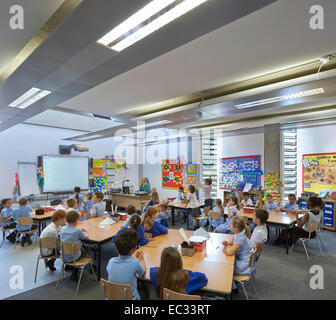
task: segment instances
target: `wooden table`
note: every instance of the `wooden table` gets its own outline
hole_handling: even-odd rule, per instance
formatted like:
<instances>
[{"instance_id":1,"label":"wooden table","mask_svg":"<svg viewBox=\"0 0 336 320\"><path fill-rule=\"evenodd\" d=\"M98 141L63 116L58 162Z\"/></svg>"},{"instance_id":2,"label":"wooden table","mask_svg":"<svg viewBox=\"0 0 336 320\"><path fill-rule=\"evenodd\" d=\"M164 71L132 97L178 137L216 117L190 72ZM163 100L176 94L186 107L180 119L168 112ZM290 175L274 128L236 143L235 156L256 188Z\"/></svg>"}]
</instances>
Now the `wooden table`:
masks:
<instances>
[{"instance_id":1,"label":"wooden table","mask_svg":"<svg viewBox=\"0 0 336 320\"><path fill-rule=\"evenodd\" d=\"M189 229L189 215L192 209L191 208L189 203L186 207L184 203L180 203L170 202L166 205L170 208L171 208L172 224L174 227L175 225L175 210L183 210L187 211L187 229Z\"/></svg>"},{"instance_id":2,"label":"wooden table","mask_svg":"<svg viewBox=\"0 0 336 320\"><path fill-rule=\"evenodd\" d=\"M294 214L287 214L283 212L272 211L270 212L269 213L269 217L267 223L268 226L272 226L281 228L285 228L287 233L286 240L286 254L288 254L289 249L288 238L289 228L295 224L296 220L296 215ZM244 216L248 218L249 220L253 220L253 214L251 213L244 213L243 210L239 210L238 215L239 216Z\"/></svg>"},{"instance_id":3,"label":"wooden table","mask_svg":"<svg viewBox=\"0 0 336 320\"><path fill-rule=\"evenodd\" d=\"M55 210L53 210L46 212L42 215L36 215L35 211L34 209L31 213L31 217L32 217L34 222L37 222L38 226L38 233L40 237L42 230L42 223L43 223L50 220Z\"/></svg>"},{"instance_id":4,"label":"wooden table","mask_svg":"<svg viewBox=\"0 0 336 320\"><path fill-rule=\"evenodd\" d=\"M78 228L84 228L88 233L89 237L90 238L84 241L89 244L93 244L97 246L97 275L99 282L101 277L101 246L108 242L110 242L116 233L121 229L123 221L119 221L112 225L106 225L100 226L100 222L101 222L108 216L102 216L83 221L79 222Z\"/></svg>"},{"instance_id":5,"label":"wooden table","mask_svg":"<svg viewBox=\"0 0 336 320\"><path fill-rule=\"evenodd\" d=\"M143 202L148 201L151 199L151 195L138 195L130 194L112 193L112 197L113 205L115 206L117 205L118 207L127 208L129 204L130 205L134 205L135 206L136 210L141 212L143 209Z\"/></svg>"},{"instance_id":6,"label":"wooden table","mask_svg":"<svg viewBox=\"0 0 336 320\"><path fill-rule=\"evenodd\" d=\"M234 235L210 233L211 238L207 242L206 250L202 252L196 252L193 257L182 256L184 269L187 269L196 272L202 272L208 277L208 285L201 290L222 295L231 294L235 256L226 256L223 250L222 240L230 241ZM183 239L178 230L173 229L169 229L168 234L157 236L145 246L142 247L138 250L143 252L147 268L145 279L146 282L150 281L150 268L160 266L161 253L164 248L174 245L180 245ZM192 231L186 231L188 237L192 236Z\"/></svg>"}]
</instances>

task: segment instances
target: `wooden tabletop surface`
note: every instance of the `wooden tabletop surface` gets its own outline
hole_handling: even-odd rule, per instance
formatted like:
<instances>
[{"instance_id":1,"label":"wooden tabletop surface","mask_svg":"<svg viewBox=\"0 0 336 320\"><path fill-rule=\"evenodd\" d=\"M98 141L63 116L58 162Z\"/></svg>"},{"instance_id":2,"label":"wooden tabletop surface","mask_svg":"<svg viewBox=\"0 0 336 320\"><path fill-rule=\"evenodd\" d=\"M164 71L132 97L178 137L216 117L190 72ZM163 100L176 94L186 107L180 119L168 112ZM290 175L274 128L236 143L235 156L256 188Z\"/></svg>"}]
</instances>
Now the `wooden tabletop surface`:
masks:
<instances>
[{"instance_id":1,"label":"wooden tabletop surface","mask_svg":"<svg viewBox=\"0 0 336 320\"><path fill-rule=\"evenodd\" d=\"M35 210L36 209L32 210L30 214L32 218L37 220L49 218L52 216L55 211L56 210L51 210L47 212L46 212L42 215L36 215Z\"/></svg>"},{"instance_id":2,"label":"wooden tabletop surface","mask_svg":"<svg viewBox=\"0 0 336 320\"><path fill-rule=\"evenodd\" d=\"M274 211L270 211L269 214L268 222L271 223L286 225L288 225L293 224L296 220L296 215L294 214L287 214L283 212ZM243 210L239 210L238 215L239 216L245 216L252 220L253 214L254 213L244 213Z\"/></svg>"},{"instance_id":3,"label":"wooden tabletop surface","mask_svg":"<svg viewBox=\"0 0 336 320\"><path fill-rule=\"evenodd\" d=\"M190 204L189 202L187 206L183 203L168 202L170 203L166 204L171 207L177 208L180 209L190 209Z\"/></svg>"}]
</instances>

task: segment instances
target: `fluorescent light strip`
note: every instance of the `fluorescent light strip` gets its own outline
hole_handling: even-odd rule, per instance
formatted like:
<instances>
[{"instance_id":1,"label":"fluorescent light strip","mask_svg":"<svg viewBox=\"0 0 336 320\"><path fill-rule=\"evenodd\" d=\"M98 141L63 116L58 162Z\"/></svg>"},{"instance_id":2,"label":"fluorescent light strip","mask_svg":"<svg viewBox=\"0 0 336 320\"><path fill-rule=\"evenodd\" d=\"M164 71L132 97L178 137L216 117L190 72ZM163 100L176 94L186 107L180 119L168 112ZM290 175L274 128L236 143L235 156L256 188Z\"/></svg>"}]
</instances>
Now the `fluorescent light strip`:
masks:
<instances>
[{"instance_id":1,"label":"fluorescent light strip","mask_svg":"<svg viewBox=\"0 0 336 320\"><path fill-rule=\"evenodd\" d=\"M173 122L168 120L167 120L164 120L160 121L147 124L131 127L131 129L140 129L147 128L159 125L167 124Z\"/></svg>"},{"instance_id":2,"label":"fluorescent light strip","mask_svg":"<svg viewBox=\"0 0 336 320\"><path fill-rule=\"evenodd\" d=\"M82 141L96 138L103 137L103 135L92 135L90 136L78 138L75 140L81 140Z\"/></svg>"},{"instance_id":3,"label":"fluorescent light strip","mask_svg":"<svg viewBox=\"0 0 336 320\"><path fill-rule=\"evenodd\" d=\"M295 93L266 99L251 102L242 104L236 105L236 108L241 109L254 107L277 102L284 101L292 100L304 97L321 94L325 92L323 88L317 88L319 89L314 89Z\"/></svg>"},{"instance_id":4,"label":"fluorescent light strip","mask_svg":"<svg viewBox=\"0 0 336 320\"><path fill-rule=\"evenodd\" d=\"M208 0L186 0L179 4L170 10L149 23L119 42L115 45L111 47L114 50L119 52L123 50L144 38L162 27L167 24L183 15L198 6L207 1Z\"/></svg>"},{"instance_id":5,"label":"fluorescent light strip","mask_svg":"<svg viewBox=\"0 0 336 320\"><path fill-rule=\"evenodd\" d=\"M106 46L134 28L142 23L146 20L162 10L177 0L155 0L150 2L150 3L130 17L100 39L97 42Z\"/></svg>"},{"instance_id":6,"label":"fluorescent light strip","mask_svg":"<svg viewBox=\"0 0 336 320\"><path fill-rule=\"evenodd\" d=\"M15 107L17 108L24 109L30 105L43 98L51 93L51 91L41 89L33 87L33 88L28 91L10 104L8 105L11 107Z\"/></svg>"}]
</instances>

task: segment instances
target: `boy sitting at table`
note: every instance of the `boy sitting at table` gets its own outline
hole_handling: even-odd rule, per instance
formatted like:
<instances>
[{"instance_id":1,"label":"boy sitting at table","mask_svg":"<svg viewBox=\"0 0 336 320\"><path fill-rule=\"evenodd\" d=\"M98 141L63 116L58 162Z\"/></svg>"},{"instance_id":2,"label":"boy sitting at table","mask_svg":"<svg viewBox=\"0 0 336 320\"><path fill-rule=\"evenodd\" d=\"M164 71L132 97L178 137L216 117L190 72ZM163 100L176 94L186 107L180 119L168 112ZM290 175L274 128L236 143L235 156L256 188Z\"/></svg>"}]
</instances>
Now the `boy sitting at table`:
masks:
<instances>
[{"instance_id":1,"label":"boy sitting at table","mask_svg":"<svg viewBox=\"0 0 336 320\"><path fill-rule=\"evenodd\" d=\"M252 207L253 205L253 201L251 200L248 192L244 192L243 194L243 198L241 202L241 206L244 207Z\"/></svg>"},{"instance_id":2,"label":"boy sitting at table","mask_svg":"<svg viewBox=\"0 0 336 320\"><path fill-rule=\"evenodd\" d=\"M3 207L1 211L2 223L2 228L6 230L10 229L14 229L16 228L16 224L14 220L13 219L13 215L14 211L12 208L12 203L11 199L3 199L2 201L2 205ZM11 234L6 237L7 240L13 243L15 243L16 233L14 230Z\"/></svg>"},{"instance_id":3,"label":"boy sitting at table","mask_svg":"<svg viewBox=\"0 0 336 320\"><path fill-rule=\"evenodd\" d=\"M264 207L265 207L266 210L270 212L271 211L278 211L278 207L276 203L274 202L273 197L271 194L267 194L266 197L266 203Z\"/></svg>"},{"instance_id":4,"label":"boy sitting at table","mask_svg":"<svg viewBox=\"0 0 336 320\"><path fill-rule=\"evenodd\" d=\"M96 192L94 195L95 204L91 210L91 215L94 217L104 216L106 208L106 204L104 200L103 202L104 196L105 195L101 192Z\"/></svg>"},{"instance_id":5,"label":"boy sitting at table","mask_svg":"<svg viewBox=\"0 0 336 320\"><path fill-rule=\"evenodd\" d=\"M140 296L137 289L137 277L144 277L146 273L146 265L143 254L141 251L136 252L136 258L132 257L136 249L138 240L138 235L136 231L132 230L128 230L118 235L114 243L116 249L119 255L118 257L111 258L106 268L108 275L108 281L116 283L125 284L130 284L132 288L132 300L140 300Z\"/></svg>"},{"instance_id":6,"label":"boy sitting at table","mask_svg":"<svg viewBox=\"0 0 336 320\"><path fill-rule=\"evenodd\" d=\"M299 210L299 206L296 201L296 197L295 194L289 194L288 197L288 203L287 203L279 209L286 212L286 213L290 213L294 214L302 212Z\"/></svg>"}]
</instances>

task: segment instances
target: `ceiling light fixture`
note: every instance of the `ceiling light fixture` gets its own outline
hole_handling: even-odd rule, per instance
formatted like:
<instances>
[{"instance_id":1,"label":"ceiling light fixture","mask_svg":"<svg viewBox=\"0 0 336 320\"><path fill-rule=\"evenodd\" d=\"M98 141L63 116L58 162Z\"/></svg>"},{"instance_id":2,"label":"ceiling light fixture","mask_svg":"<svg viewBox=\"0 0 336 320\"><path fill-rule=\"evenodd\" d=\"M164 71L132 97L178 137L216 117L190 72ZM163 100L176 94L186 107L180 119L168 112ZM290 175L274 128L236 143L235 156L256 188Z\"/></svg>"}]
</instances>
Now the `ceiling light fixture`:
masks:
<instances>
[{"instance_id":1,"label":"ceiling light fixture","mask_svg":"<svg viewBox=\"0 0 336 320\"><path fill-rule=\"evenodd\" d=\"M172 123L172 121L166 120L161 120L163 121L152 122L154 123L143 124L132 127L130 128L133 129L142 129L151 127L155 126L162 125L170 123Z\"/></svg>"},{"instance_id":2,"label":"ceiling light fixture","mask_svg":"<svg viewBox=\"0 0 336 320\"><path fill-rule=\"evenodd\" d=\"M98 135L93 135L84 137L80 137L75 140L79 140L84 141L86 140L93 139L101 137L103 137L103 135L100 135L96 134Z\"/></svg>"},{"instance_id":3,"label":"ceiling light fixture","mask_svg":"<svg viewBox=\"0 0 336 320\"><path fill-rule=\"evenodd\" d=\"M317 88L319 89L315 89L304 91L298 92L291 94L260 100L236 105L235 107L239 109L249 108L264 105L282 101L287 101L309 96L321 94L325 92L323 88Z\"/></svg>"},{"instance_id":4,"label":"ceiling light fixture","mask_svg":"<svg viewBox=\"0 0 336 320\"><path fill-rule=\"evenodd\" d=\"M109 33L97 41L97 42L106 46L118 52L123 50L144 38L169 23L195 8L208 0L183 0L185 1L177 0L172 1L170 0L156 1L154 0L142 9L118 26Z\"/></svg>"},{"instance_id":5,"label":"ceiling light fixture","mask_svg":"<svg viewBox=\"0 0 336 320\"><path fill-rule=\"evenodd\" d=\"M8 106L13 107L23 109L43 98L51 93L51 91L41 89L33 87L33 88L28 91L14 101Z\"/></svg>"}]
</instances>

